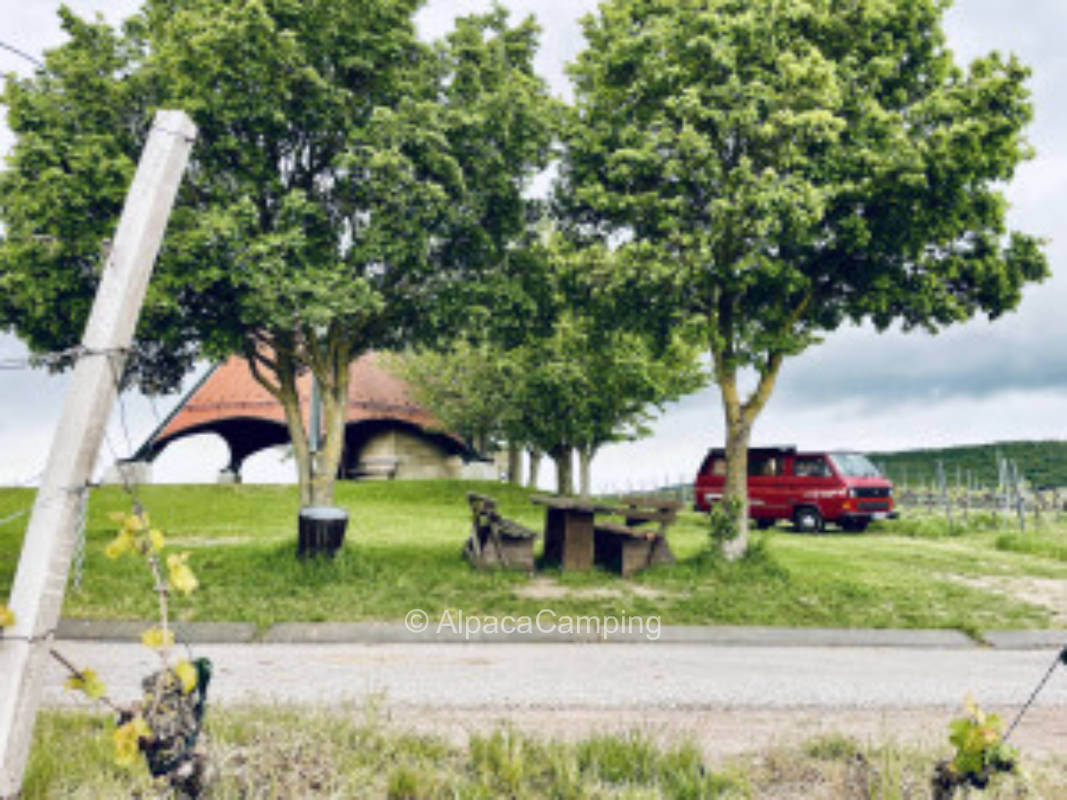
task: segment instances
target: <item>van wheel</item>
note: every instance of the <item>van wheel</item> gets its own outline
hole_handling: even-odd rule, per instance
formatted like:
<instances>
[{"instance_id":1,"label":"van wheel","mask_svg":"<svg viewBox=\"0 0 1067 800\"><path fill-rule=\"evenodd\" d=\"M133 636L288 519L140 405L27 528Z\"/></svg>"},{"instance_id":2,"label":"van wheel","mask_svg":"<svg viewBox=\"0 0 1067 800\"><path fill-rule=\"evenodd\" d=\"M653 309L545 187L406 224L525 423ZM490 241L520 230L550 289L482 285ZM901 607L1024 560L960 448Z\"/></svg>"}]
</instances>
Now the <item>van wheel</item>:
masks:
<instances>
[{"instance_id":1,"label":"van wheel","mask_svg":"<svg viewBox=\"0 0 1067 800\"><path fill-rule=\"evenodd\" d=\"M817 533L823 530L823 520L818 510L812 507L800 507L795 510L793 518L795 530L802 533Z\"/></svg>"}]
</instances>

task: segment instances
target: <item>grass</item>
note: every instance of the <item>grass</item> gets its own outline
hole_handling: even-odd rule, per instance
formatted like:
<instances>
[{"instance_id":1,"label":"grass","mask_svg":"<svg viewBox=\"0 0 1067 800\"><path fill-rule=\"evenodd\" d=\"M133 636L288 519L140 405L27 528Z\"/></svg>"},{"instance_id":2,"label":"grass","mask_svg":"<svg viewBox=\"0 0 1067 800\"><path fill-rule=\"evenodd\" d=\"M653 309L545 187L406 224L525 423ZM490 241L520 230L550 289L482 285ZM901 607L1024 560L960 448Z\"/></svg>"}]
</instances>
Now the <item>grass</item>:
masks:
<instances>
[{"instance_id":1,"label":"grass","mask_svg":"<svg viewBox=\"0 0 1067 800\"><path fill-rule=\"evenodd\" d=\"M327 711L293 707L260 706L211 710L201 745L210 760L209 796L217 800L285 798L499 798L674 798L776 798L780 800L863 797L878 800L926 797L934 763L947 752L925 752L890 741L864 743L832 733L794 747L777 747L714 764L706 762L699 748L684 741L658 745L640 732L618 735L594 735L574 740L544 739L505 727L468 737L465 743L389 727L371 708ZM155 796L144 769L122 770L110 762L110 722L99 714L52 711L40 714L22 794L23 800ZM1057 760L1039 766L1026 777L1009 776L982 794L990 800L1027 796L1062 797L1067 790L1067 765Z\"/></svg>"},{"instance_id":2,"label":"grass","mask_svg":"<svg viewBox=\"0 0 1067 800\"><path fill-rule=\"evenodd\" d=\"M297 502L292 486L146 486L140 493L153 522L167 533L170 546L188 551L202 586L191 601L176 600L176 612L181 619L250 621L264 627L279 621L401 620L411 607L423 608L434 620L447 610L461 610L466 616L533 615L545 607L560 615L658 615L664 624L743 624L832 627L954 628L972 632L997 628L1039 628L1053 625L1049 609L986 591L958 578L1067 578L1067 562L1063 559L1064 529L1046 518L1046 531L1018 536L997 531L989 521L973 514L969 526L950 529L935 518L918 515L874 526L867 534L798 535L783 527L761 535L749 556L734 564L708 555L706 517L684 511L668 536L679 563L652 568L627 581L599 569L583 573L539 572L536 581L555 584L551 600L525 595L533 579L517 572L472 570L459 555L471 523L464 493L473 489L497 496L503 514L540 529L543 511L529 502L527 491L495 483L429 482L339 483L336 502L350 510L351 522L344 547L335 559L300 562L294 557ZM117 486L94 489L90 501L83 583L79 591L68 591L63 613L71 617L148 619L155 613L150 591L130 591L148 580L142 565L132 559L109 561L102 551L115 532L107 513L129 508L129 500ZM26 517L0 525L0 598L10 589ZM0 489L0 519L33 503L30 490Z\"/></svg>"}]
</instances>

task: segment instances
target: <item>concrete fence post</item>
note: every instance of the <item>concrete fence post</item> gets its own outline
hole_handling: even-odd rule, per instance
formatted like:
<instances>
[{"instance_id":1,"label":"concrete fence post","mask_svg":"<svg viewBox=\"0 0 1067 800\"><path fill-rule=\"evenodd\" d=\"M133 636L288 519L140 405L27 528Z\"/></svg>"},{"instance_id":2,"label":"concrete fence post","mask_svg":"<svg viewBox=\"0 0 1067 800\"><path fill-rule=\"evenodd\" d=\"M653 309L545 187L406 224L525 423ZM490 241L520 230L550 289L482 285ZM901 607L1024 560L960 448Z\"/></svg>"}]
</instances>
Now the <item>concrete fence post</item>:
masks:
<instances>
[{"instance_id":1,"label":"concrete fence post","mask_svg":"<svg viewBox=\"0 0 1067 800\"><path fill-rule=\"evenodd\" d=\"M128 193L83 337L83 352L75 366L46 467L27 528L11 594L10 606L16 618L15 626L4 631L0 651L0 798L17 797L30 747L49 641L57 624L71 562L80 492L89 481L117 390L116 376L121 374L156 257L197 130L182 111L158 111Z\"/></svg>"}]
</instances>

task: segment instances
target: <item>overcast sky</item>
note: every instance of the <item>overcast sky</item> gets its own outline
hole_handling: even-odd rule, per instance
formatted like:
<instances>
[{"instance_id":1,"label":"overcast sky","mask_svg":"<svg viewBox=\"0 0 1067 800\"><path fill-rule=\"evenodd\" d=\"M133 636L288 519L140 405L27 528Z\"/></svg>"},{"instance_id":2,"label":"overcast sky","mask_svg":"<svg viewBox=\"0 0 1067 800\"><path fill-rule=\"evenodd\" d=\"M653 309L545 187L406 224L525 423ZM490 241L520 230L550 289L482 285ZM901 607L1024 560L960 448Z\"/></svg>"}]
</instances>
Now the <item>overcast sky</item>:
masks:
<instances>
[{"instance_id":1,"label":"overcast sky","mask_svg":"<svg viewBox=\"0 0 1067 800\"><path fill-rule=\"evenodd\" d=\"M991 324L981 319L934 336L847 328L829 335L825 343L785 363L777 390L755 427L754 443L793 443L807 448L898 449L1026 438L1063 439L1067 412L1067 316L1062 307L1067 295L1067 276L1060 268L1067 253L1059 231L1067 201L1067 57L1060 38L1067 29L1067 3L1062 0L958 0L946 19L950 44L962 64L993 49L1014 53L1033 69L1031 84L1036 113L1029 135L1038 157L1022 166L1008 189L1011 227L1046 237L1053 276L1042 285L1028 287L1019 310ZM601 488L690 478L706 448L723 440L718 392L709 389L684 399L661 416L652 439L604 448L594 465L594 483ZM0 485L32 478L43 466L61 404L65 380L34 372L0 372ZM537 66L561 96L568 92L562 68L584 45L576 19L595 8L595 0L505 0L516 15L536 14L544 30ZM0 0L0 41L36 56L63 40L54 14L59 5L48 0ZM210 480L225 463L225 446L210 437L197 437L172 446L155 464L155 480ZM177 398L127 398L131 444L113 419L101 463L135 449ZM488 9L491 0L433 0L419 14L420 29L428 39L445 33L455 15ZM246 480L288 480L293 469L273 452L246 461ZM72 0L67 4L83 16L100 12L114 22L137 7L135 0ZM0 72L31 73L33 66L0 48ZM12 336L0 336L0 357L26 353ZM0 123L0 153L9 151L11 135Z\"/></svg>"}]
</instances>

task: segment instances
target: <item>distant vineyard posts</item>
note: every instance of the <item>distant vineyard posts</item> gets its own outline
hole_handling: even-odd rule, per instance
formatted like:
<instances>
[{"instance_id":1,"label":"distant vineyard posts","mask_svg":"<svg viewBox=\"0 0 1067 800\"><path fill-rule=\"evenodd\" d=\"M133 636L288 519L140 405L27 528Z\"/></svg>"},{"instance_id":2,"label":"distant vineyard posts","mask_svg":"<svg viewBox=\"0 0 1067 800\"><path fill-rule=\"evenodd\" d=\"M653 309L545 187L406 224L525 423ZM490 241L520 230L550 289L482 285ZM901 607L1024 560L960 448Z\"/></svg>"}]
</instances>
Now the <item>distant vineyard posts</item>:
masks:
<instances>
[{"instance_id":1,"label":"distant vineyard posts","mask_svg":"<svg viewBox=\"0 0 1067 800\"><path fill-rule=\"evenodd\" d=\"M1015 459L1009 459L997 452L993 466L989 471L965 469L958 463L950 472L941 459L934 461L932 470L927 463L879 462L880 470L894 483L896 504L901 508L919 509L944 515L951 529L959 521L966 527L970 514L979 511L996 514L1002 526L1013 525L1025 532L1029 521L1035 527L1040 526L1046 516L1055 522L1067 512L1067 492L1064 487L1039 484L1027 477L1031 473ZM986 482L991 473L995 480Z\"/></svg>"}]
</instances>

